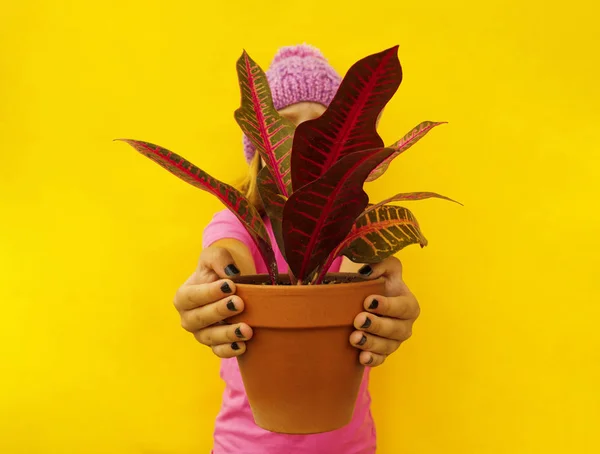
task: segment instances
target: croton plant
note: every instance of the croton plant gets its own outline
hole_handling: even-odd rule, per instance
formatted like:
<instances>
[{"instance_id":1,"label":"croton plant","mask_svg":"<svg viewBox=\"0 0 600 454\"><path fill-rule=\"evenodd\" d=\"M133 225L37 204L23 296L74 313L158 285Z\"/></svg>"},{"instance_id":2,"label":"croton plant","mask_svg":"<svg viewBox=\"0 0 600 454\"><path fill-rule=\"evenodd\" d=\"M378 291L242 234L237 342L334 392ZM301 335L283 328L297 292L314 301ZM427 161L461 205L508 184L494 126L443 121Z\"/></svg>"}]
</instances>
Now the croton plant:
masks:
<instances>
[{"instance_id":1,"label":"croton plant","mask_svg":"<svg viewBox=\"0 0 600 454\"><path fill-rule=\"evenodd\" d=\"M363 188L364 184L381 176L394 158L408 149L441 122L424 121L392 145L386 147L376 128L380 113L401 84L402 72L396 46L360 60L349 69L329 107L320 117L296 126L278 113L274 106L265 73L244 50L236 65L241 93L241 107L235 111L235 118L245 135L252 141L265 164L258 175L258 188L266 214L270 220L278 246L289 267L288 272L294 284L321 284L334 259L342 255L357 263L377 263L410 244L428 244L414 215L407 208L389 204L396 201L417 200L434 197L452 200L432 192L401 193L375 204L371 204ZM183 180L216 196L245 226L261 254L273 285L278 283L278 269L273 248L261 213L239 190L214 178L182 157L162 147L143 141L123 139L138 151Z\"/></svg>"}]
</instances>

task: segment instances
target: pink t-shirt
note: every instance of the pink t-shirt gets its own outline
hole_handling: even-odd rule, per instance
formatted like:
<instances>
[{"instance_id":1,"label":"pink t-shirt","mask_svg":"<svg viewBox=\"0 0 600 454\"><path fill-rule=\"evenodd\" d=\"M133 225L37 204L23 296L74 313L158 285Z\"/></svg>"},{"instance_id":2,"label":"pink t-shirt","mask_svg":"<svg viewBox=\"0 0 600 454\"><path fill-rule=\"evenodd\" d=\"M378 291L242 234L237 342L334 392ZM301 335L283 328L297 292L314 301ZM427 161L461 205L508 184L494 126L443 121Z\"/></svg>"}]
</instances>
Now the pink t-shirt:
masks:
<instances>
[{"instance_id":1,"label":"pink t-shirt","mask_svg":"<svg viewBox=\"0 0 600 454\"><path fill-rule=\"evenodd\" d=\"M220 374L225 383L222 405L215 424L213 454L371 454L376 452L376 436L374 423L370 410L371 399L368 389L369 368L366 368L358 396L352 420L349 424L337 430L325 433L306 435L293 435L273 433L258 427L254 422L236 359L222 359ZM250 250L259 274L267 273L266 267L256 247L240 221L227 209L216 214L203 232L203 248L207 247L218 240L228 238L236 239L244 243ZM277 246L269 220L266 218L266 226L274 248L278 266L281 273L287 273L287 265ZM341 263L341 257L332 264L331 271L339 271Z\"/></svg>"}]
</instances>

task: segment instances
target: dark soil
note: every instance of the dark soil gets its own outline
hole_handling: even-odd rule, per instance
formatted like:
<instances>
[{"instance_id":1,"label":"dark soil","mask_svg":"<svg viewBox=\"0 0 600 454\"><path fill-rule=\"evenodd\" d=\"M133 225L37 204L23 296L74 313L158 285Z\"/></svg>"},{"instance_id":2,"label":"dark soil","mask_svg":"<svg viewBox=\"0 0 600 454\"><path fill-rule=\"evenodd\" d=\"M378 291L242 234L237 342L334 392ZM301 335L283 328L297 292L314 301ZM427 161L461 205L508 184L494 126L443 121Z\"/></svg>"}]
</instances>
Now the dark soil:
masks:
<instances>
[{"instance_id":1,"label":"dark soil","mask_svg":"<svg viewBox=\"0 0 600 454\"><path fill-rule=\"evenodd\" d=\"M351 273L335 273L331 274L328 274L320 285L330 285L351 283L365 281L359 275ZM255 275L251 276L243 276L233 279L234 282L242 284L255 285L264 285L266 286L271 285L268 275ZM288 275L280 275L277 285L289 286L291 283Z\"/></svg>"}]
</instances>

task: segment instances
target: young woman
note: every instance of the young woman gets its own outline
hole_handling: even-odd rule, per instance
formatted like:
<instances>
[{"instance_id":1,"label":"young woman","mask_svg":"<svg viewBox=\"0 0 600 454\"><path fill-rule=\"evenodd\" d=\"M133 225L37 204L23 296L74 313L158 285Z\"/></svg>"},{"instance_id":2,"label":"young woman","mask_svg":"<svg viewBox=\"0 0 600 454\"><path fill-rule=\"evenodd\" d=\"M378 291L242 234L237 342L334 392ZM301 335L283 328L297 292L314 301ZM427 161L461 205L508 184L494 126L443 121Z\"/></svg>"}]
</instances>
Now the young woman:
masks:
<instances>
[{"instance_id":1,"label":"young woman","mask_svg":"<svg viewBox=\"0 0 600 454\"><path fill-rule=\"evenodd\" d=\"M370 409L368 382L370 367L378 366L406 340L411 336L412 326L419 314L419 304L402 279L402 265L398 259L390 258L376 265L359 267L345 258L335 261L330 271L358 272L367 280L383 276L386 281L385 295L372 295L364 301L364 312L357 314L354 323L355 329L348 341L361 352L358 360L366 366L352 421L347 426L332 432L310 435L290 435L273 433L257 427L254 422L235 357L243 354L252 338L252 328L245 324L230 325L225 322L227 318L244 310L244 302L237 296L235 284L228 278L241 274L267 273L266 269L251 239L237 218L226 209L215 215L203 232L203 248L197 268L177 292L174 303L180 314L183 328L192 333L197 341L209 347L221 359L221 377L226 385L221 408L215 425L213 454L370 454L376 451L376 432ZM311 46L301 45L280 49L266 73L276 109L285 117L297 124L320 116L332 100L342 79L318 50ZM255 181L263 163L252 145L244 136L244 152L250 171L241 189L258 208L262 209ZM280 272L287 273L287 266L275 243L270 222L265 218L275 251Z\"/></svg>"}]
</instances>

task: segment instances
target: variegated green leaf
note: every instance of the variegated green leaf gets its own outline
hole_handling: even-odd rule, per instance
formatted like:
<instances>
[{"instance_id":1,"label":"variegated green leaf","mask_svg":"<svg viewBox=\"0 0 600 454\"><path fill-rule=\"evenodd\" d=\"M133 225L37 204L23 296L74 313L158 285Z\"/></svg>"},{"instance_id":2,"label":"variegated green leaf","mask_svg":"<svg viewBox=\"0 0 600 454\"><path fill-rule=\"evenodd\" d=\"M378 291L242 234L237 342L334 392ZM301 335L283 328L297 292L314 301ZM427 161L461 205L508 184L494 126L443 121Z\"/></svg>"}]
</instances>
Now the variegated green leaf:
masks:
<instances>
[{"instance_id":1,"label":"variegated green leaf","mask_svg":"<svg viewBox=\"0 0 600 454\"><path fill-rule=\"evenodd\" d=\"M428 244L420 229L417 221L413 214L406 208L392 205L384 205L373 209L360 216L342 244L340 249L344 255L354 262L361 263L377 263L394 254L410 244L420 244L422 248Z\"/></svg>"},{"instance_id":2,"label":"variegated green leaf","mask_svg":"<svg viewBox=\"0 0 600 454\"><path fill-rule=\"evenodd\" d=\"M453 202L462 205L461 203L454 200L445 196L436 193L430 192L413 192L411 193L401 193L397 194L378 203L379 204L369 205L362 214L364 215L370 211L374 210L381 206L386 205L392 202L403 201L413 201L422 200L430 198L437 198Z\"/></svg>"},{"instance_id":3,"label":"variegated green leaf","mask_svg":"<svg viewBox=\"0 0 600 454\"><path fill-rule=\"evenodd\" d=\"M389 147L397 151L387 159L370 174L366 182L370 182L375 180L385 173L391 162L397 156L407 150L429 132L433 127L446 123L444 122L436 122L426 121L419 124L401 139Z\"/></svg>"},{"instance_id":4,"label":"variegated green leaf","mask_svg":"<svg viewBox=\"0 0 600 454\"><path fill-rule=\"evenodd\" d=\"M348 235L329 256L323 267L319 268L316 282L320 283L325 274L335 259L341 255L346 249L350 247L353 242L358 242L357 231L357 224L368 224L364 219L369 219L368 214L382 207L398 208L386 204L397 201L412 201L421 200L429 198L438 198L454 202L463 205L449 198L433 192L414 192L412 193L399 193L394 196L384 200L377 204L370 204L363 212Z\"/></svg>"},{"instance_id":5,"label":"variegated green leaf","mask_svg":"<svg viewBox=\"0 0 600 454\"><path fill-rule=\"evenodd\" d=\"M245 51L237 63L237 69L241 94L241 107L235 111L235 118L244 133L254 145L272 174L278 192L287 198L292 194L292 180L290 164L291 160L291 152L295 127L293 123L279 114L274 106L266 75L257 63L253 61Z\"/></svg>"},{"instance_id":6,"label":"variegated green leaf","mask_svg":"<svg viewBox=\"0 0 600 454\"><path fill-rule=\"evenodd\" d=\"M231 212L235 214L246 229L260 252L269 272L272 282L275 283L278 272L276 260L265 225L259 212L237 189L216 179L180 156L162 147L146 142L128 139L121 139L139 152L184 181L217 197Z\"/></svg>"}]
</instances>

